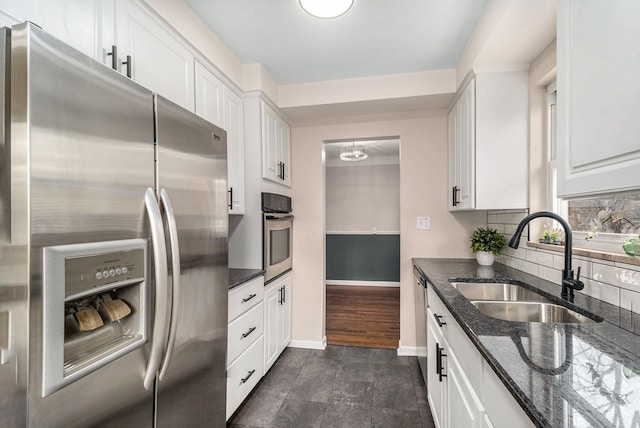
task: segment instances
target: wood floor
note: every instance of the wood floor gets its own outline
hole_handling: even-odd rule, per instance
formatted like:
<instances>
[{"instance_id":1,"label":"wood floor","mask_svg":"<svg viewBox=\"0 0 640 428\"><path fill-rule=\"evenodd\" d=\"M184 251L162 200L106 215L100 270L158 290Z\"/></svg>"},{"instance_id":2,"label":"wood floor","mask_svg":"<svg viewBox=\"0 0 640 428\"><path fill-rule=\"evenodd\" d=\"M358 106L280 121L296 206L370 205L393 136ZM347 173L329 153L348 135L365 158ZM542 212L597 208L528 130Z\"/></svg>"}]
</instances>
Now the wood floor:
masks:
<instances>
[{"instance_id":1,"label":"wood floor","mask_svg":"<svg viewBox=\"0 0 640 428\"><path fill-rule=\"evenodd\" d=\"M326 285L326 323L327 343L331 345L338 345L396 349L400 338L400 287L379 287Z\"/></svg>"}]
</instances>

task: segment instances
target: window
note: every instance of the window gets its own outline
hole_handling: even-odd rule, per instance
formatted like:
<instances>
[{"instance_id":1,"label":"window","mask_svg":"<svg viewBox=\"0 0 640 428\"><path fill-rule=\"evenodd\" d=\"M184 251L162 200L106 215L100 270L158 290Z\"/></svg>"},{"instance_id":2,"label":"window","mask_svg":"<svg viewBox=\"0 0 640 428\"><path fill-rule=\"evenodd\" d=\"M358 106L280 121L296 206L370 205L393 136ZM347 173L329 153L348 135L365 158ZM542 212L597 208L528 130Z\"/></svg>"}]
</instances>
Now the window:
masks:
<instances>
[{"instance_id":1,"label":"window","mask_svg":"<svg viewBox=\"0 0 640 428\"><path fill-rule=\"evenodd\" d=\"M548 156L547 163L548 209L559 214L568 221L574 233L574 246L601 251L622 253L622 243L629 234L640 234L640 192L618 193L591 198L563 201L557 197L556 127L556 88L554 82L547 89L547 111L548 117L547 150ZM559 227L556 223L551 227Z\"/></svg>"}]
</instances>

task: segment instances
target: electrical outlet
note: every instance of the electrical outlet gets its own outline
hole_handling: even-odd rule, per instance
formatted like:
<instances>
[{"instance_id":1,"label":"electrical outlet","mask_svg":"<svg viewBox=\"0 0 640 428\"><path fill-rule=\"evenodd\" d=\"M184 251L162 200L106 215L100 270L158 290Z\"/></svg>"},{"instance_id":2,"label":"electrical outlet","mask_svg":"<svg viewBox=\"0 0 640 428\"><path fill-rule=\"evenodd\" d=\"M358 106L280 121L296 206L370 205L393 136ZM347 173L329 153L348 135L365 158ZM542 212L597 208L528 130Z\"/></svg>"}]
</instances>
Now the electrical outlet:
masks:
<instances>
[{"instance_id":1,"label":"electrical outlet","mask_svg":"<svg viewBox=\"0 0 640 428\"><path fill-rule=\"evenodd\" d=\"M417 219L417 229L420 230L430 230L431 228L430 221L430 217L426 216L418 216Z\"/></svg>"}]
</instances>

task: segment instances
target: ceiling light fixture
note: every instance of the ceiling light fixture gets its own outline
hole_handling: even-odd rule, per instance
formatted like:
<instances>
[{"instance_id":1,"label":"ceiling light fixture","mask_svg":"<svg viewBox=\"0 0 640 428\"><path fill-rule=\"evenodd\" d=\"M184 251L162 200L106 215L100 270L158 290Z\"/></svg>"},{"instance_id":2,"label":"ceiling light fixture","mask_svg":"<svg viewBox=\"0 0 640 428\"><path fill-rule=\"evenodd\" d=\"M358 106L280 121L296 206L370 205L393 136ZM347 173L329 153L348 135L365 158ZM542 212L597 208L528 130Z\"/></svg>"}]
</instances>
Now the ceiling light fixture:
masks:
<instances>
[{"instance_id":1,"label":"ceiling light fixture","mask_svg":"<svg viewBox=\"0 0 640 428\"><path fill-rule=\"evenodd\" d=\"M354 0L299 0L301 7L308 13L316 17L323 18L335 18L347 12L353 4Z\"/></svg>"},{"instance_id":2,"label":"ceiling light fixture","mask_svg":"<svg viewBox=\"0 0 640 428\"><path fill-rule=\"evenodd\" d=\"M355 146L355 141L352 146L343 148L340 155L340 159L343 161L353 162L365 160L368 156L363 146Z\"/></svg>"}]
</instances>

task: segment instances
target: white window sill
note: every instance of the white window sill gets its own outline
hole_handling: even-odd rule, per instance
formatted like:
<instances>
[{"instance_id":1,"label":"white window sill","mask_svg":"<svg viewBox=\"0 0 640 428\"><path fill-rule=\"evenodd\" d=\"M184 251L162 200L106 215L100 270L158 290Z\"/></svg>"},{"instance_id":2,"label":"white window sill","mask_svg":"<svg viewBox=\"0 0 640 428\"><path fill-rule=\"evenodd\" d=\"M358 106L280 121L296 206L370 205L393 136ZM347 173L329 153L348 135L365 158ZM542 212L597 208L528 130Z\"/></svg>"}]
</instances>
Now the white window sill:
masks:
<instances>
[{"instance_id":1,"label":"white window sill","mask_svg":"<svg viewBox=\"0 0 640 428\"><path fill-rule=\"evenodd\" d=\"M630 265L635 265L640 266L640 257L635 257L620 253L608 252L592 249L576 247L576 243L575 240L572 250L573 255L577 255L596 259L629 264ZM527 242L527 246L530 247L562 253L564 252L564 245L557 245L545 244L531 241Z\"/></svg>"}]
</instances>

